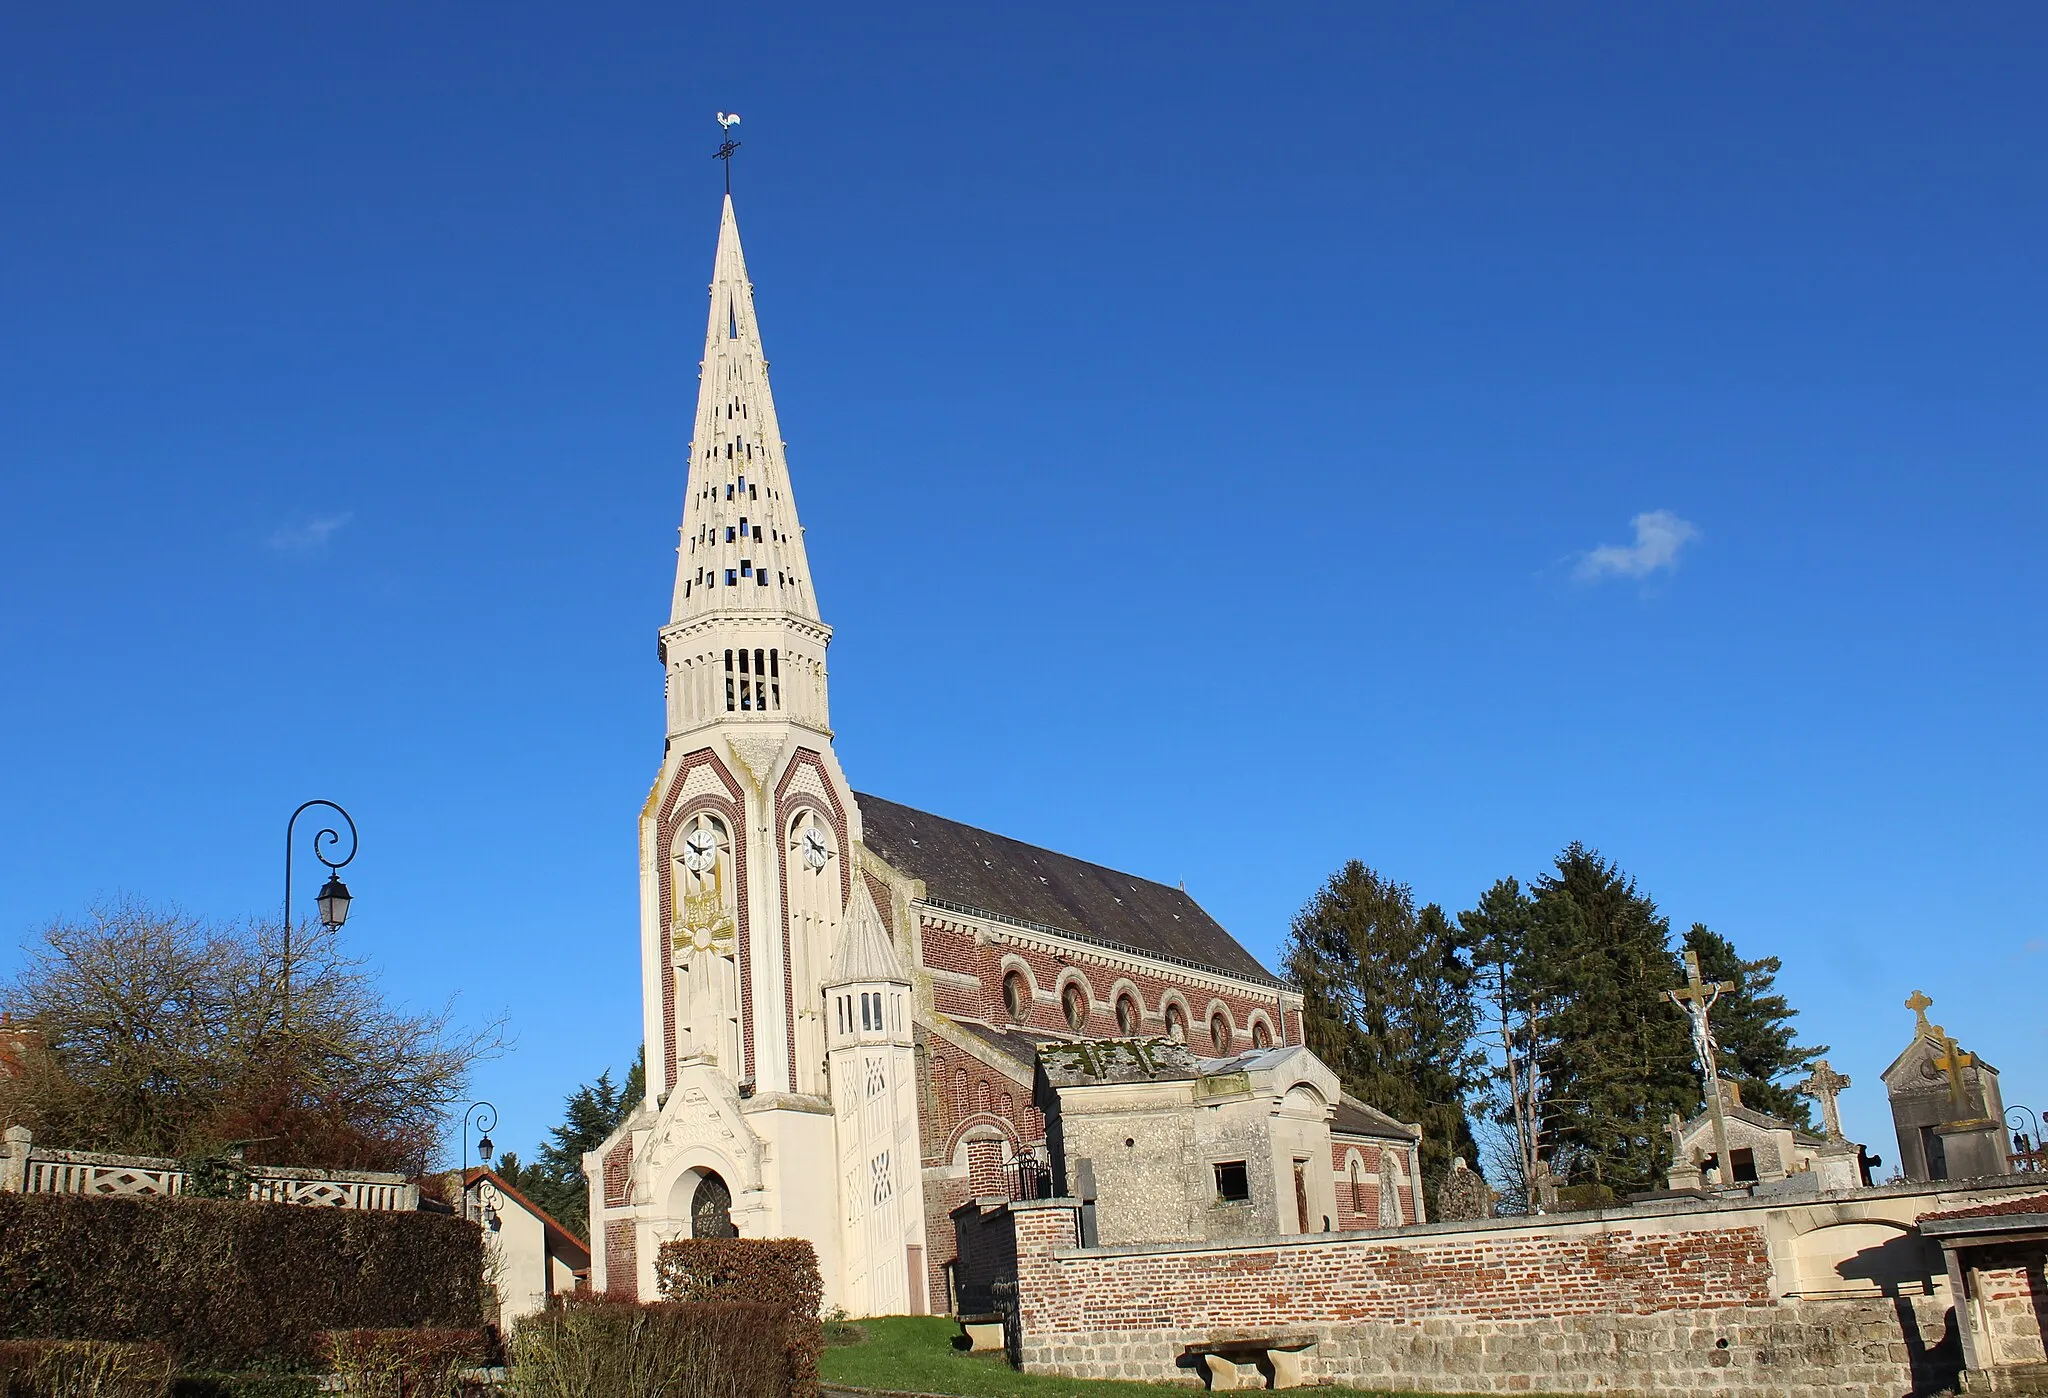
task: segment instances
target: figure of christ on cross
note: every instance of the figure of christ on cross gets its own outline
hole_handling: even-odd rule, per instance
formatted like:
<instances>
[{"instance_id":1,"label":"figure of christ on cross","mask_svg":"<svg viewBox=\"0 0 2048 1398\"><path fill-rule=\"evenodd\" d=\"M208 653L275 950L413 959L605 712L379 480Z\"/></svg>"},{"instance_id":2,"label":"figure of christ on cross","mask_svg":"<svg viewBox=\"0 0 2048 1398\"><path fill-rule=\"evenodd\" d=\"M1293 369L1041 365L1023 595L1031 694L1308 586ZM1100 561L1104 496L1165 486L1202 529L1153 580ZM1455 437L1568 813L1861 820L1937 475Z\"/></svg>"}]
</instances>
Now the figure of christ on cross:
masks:
<instances>
[{"instance_id":1,"label":"figure of christ on cross","mask_svg":"<svg viewBox=\"0 0 2048 1398\"><path fill-rule=\"evenodd\" d=\"M1700 1062L1703 1093L1712 1115L1716 1145L1716 1167L1719 1183L1724 1186L1730 1182L1730 1154L1724 1107L1715 1058L1715 1044L1710 1031L1709 1012L1721 995L1736 990L1735 983L1727 981L1708 983L1703 980L1697 951L1685 952L1687 983L1666 993L1668 998L1686 1012L1690 1020L1696 1053Z\"/></svg>"}]
</instances>

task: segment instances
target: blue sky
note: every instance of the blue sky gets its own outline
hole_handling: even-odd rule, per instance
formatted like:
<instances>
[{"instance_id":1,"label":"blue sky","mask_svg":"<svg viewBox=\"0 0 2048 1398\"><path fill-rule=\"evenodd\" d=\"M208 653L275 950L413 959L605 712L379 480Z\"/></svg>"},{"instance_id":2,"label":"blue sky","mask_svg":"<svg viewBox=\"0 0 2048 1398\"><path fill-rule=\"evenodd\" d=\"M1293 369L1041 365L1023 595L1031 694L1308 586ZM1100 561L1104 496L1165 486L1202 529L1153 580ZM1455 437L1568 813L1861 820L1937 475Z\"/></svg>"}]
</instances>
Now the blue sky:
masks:
<instances>
[{"instance_id":1,"label":"blue sky","mask_svg":"<svg viewBox=\"0 0 2048 1398\"><path fill-rule=\"evenodd\" d=\"M121 889L225 918L275 907L284 816L308 796L343 801L364 829L349 938L407 999L510 1014L519 1046L479 1078L524 1155L577 1082L629 1061L637 1028L635 817L661 754L659 663L719 195L714 109L743 113L736 193L831 651L840 754L857 787L1187 887L1265 958L1322 877L1357 856L1454 909L1582 839L1633 872L1679 926L1703 919L1749 954L1777 953L1808 1038L1833 1044L1851 1132L1894 1156L1877 1074L1906 1040L1908 992L2004 1073L2008 1100L2046 1106L2042 556L2048 13L2025 5L1446 6L736 5L15 7L0 22L0 653L0 974L19 936Z\"/></svg>"}]
</instances>

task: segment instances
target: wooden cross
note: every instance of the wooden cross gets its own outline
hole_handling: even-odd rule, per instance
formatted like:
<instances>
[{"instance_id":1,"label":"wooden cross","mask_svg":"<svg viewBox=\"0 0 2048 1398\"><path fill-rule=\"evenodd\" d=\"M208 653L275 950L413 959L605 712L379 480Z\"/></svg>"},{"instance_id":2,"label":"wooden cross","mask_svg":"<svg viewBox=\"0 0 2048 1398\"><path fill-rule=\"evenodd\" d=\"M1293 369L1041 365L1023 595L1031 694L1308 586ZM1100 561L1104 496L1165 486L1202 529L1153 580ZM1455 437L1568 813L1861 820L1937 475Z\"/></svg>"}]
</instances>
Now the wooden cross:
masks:
<instances>
[{"instance_id":1,"label":"wooden cross","mask_svg":"<svg viewBox=\"0 0 2048 1398\"><path fill-rule=\"evenodd\" d=\"M1808 1077L1796 1086L1795 1091L1816 1098L1821 1102L1825 1134L1831 1140L1847 1139L1841 1131L1837 1098L1840 1093L1851 1086L1851 1078L1833 1070L1827 1060L1821 1059L1815 1063Z\"/></svg>"},{"instance_id":2,"label":"wooden cross","mask_svg":"<svg viewBox=\"0 0 2048 1398\"><path fill-rule=\"evenodd\" d=\"M1722 1184L1731 1179L1729 1146L1724 1107L1709 1024L1709 1012L1721 995L1736 990L1735 983L1727 981L1709 983L1703 980L1697 952L1688 950L1685 954L1687 977L1685 985L1666 992L1668 998L1686 1012L1691 1023L1695 1047L1700 1059L1703 1092L1712 1115L1717 1149L1717 1164Z\"/></svg>"},{"instance_id":3,"label":"wooden cross","mask_svg":"<svg viewBox=\"0 0 2048 1398\"><path fill-rule=\"evenodd\" d=\"M1926 1035L1931 1028L1925 1011L1935 1002L1921 991L1916 989L1904 1003L1906 1008L1912 1009L1916 1016L1916 1034Z\"/></svg>"},{"instance_id":4,"label":"wooden cross","mask_svg":"<svg viewBox=\"0 0 2048 1398\"><path fill-rule=\"evenodd\" d=\"M1974 1065L1976 1061L1974 1054L1960 1049L1959 1045L1940 1025L1933 1025L1929 1035L1940 1045L1941 1053L1933 1059L1933 1066L1947 1074L1952 1104L1959 1115L1966 1110L1966 1097L1962 1074L1963 1070Z\"/></svg>"}]
</instances>

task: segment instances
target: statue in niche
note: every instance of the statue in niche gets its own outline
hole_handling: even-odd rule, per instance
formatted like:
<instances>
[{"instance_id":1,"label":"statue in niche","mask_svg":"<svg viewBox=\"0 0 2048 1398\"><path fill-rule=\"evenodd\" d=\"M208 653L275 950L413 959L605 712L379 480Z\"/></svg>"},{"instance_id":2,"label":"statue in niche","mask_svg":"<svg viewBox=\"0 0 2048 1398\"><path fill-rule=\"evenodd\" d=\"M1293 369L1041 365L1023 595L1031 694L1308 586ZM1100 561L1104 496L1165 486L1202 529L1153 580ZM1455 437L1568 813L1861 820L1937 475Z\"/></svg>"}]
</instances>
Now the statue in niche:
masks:
<instances>
[{"instance_id":1,"label":"statue in niche","mask_svg":"<svg viewBox=\"0 0 2048 1398\"><path fill-rule=\"evenodd\" d=\"M670 930L671 955L678 983L678 1002L682 1017L680 1054L722 1063L735 1072L738 1068L737 1018L736 905L730 836L722 819L702 812L688 822L682 833L675 871L674 923Z\"/></svg>"}]
</instances>

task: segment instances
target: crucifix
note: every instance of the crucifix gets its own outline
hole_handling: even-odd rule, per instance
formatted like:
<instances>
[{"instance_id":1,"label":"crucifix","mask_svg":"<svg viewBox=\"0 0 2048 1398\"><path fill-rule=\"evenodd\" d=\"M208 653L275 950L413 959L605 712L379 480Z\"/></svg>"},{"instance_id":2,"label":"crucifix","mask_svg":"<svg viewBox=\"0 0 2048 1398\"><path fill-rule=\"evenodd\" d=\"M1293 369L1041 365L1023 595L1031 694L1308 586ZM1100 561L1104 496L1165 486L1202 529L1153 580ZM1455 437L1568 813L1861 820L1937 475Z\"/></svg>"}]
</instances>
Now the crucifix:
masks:
<instances>
[{"instance_id":1,"label":"crucifix","mask_svg":"<svg viewBox=\"0 0 2048 1398\"><path fill-rule=\"evenodd\" d=\"M1703 981L1697 951L1685 952L1687 983L1666 993L1668 998L1686 1012L1690 1021L1695 1048L1700 1061L1703 1091L1713 1119L1717 1152L1716 1163L1721 1184L1726 1185L1732 1178L1724 1104L1715 1057L1715 1045L1709 1027L1709 1012L1721 995L1736 990L1732 981L1708 982Z\"/></svg>"},{"instance_id":2,"label":"crucifix","mask_svg":"<svg viewBox=\"0 0 2048 1398\"><path fill-rule=\"evenodd\" d=\"M1852 1085L1850 1078L1833 1070L1826 1059L1820 1059L1814 1065L1808 1077L1796 1085L1795 1091L1819 1100L1822 1107L1825 1136L1832 1141L1847 1140L1840 1127L1838 1096Z\"/></svg>"},{"instance_id":3,"label":"crucifix","mask_svg":"<svg viewBox=\"0 0 2048 1398\"><path fill-rule=\"evenodd\" d=\"M1976 1063L1974 1054L1963 1050L1941 1025L1933 1025L1929 1035L1941 1048L1940 1054L1933 1059L1933 1066L1947 1074L1951 1101L1956 1114L1953 1120L1962 1120L1967 1107L1966 1093L1962 1072Z\"/></svg>"}]
</instances>

